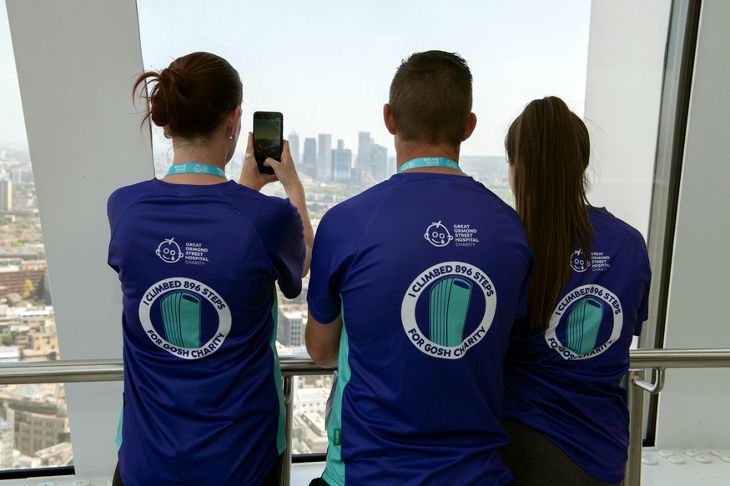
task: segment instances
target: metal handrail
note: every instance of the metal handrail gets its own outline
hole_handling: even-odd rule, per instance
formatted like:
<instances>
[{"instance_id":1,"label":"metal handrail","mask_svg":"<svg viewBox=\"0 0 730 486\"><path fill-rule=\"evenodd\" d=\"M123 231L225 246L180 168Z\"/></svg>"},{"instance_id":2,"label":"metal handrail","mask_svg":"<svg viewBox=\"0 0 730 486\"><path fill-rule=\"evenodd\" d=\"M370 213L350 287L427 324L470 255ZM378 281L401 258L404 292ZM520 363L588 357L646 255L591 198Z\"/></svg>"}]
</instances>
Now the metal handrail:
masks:
<instances>
[{"instance_id":1,"label":"metal handrail","mask_svg":"<svg viewBox=\"0 0 730 486\"><path fill-rule=\"evenodd\" d=\"M123 365L121 360L105 360L74 360L5 362L0 364L0 385L16 384L123 381ZM730 349L686 349L680 350L658 349L630 350L631 369L645 369L730 367ZM288 354L279 356L283 376L327 374L333 371L319 367L307 354Z\"/></svg>"},{"instance_id":2,"label":"metal handrail","mask_svg":"<svg viewBox=\"0 0 730 486\"><path fill-rule=\"evenodd\" d=\"M662 386L653 387L643 381L645 369L664 370L670 368L707 368L730 367L730 349L643 349L630 351L630 371L628 375L628 389L627 404L630 411L630 437L640 439L630 441L626 477L623 486L640 486L642 436L643 432L643 390L658 392ZM0 385L23 384L122 381L124 374L122 360L58 360L60 361L20 362L8 362L0 363ZM292 391L291 386L291 376L329 374L334 370L321 368L306 354L279 355L284 385L284 394L287 410L287 439L290 437L293 408L290 404ZM282 479L282 484L289 485L291 452L288 447ZM659 380L663 383L663 372Z\"/></svg>"}]
</instances>

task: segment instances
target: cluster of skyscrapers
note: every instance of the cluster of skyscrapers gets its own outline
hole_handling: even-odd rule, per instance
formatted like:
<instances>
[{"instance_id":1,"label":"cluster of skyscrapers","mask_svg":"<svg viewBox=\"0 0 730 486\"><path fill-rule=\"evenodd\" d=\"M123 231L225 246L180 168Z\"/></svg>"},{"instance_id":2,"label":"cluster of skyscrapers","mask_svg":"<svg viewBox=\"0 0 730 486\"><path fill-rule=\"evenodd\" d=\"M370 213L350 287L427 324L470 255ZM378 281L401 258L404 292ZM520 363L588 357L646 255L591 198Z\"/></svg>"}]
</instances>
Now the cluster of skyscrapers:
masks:
<instances>
[{"instance_id":1,"label":"cluster of skyscrapers","mask_svg":"<svg viewBox=\"0 0 730 486\"><path fill-rule=\"evenodd\" d=\"M300 158L300 140L296 132L292 132L288 138L292 157L301 172L310 176L315 180L323 182L354 183L360 182L371 183L385 180L391 173L388 166L389 162L386 148L375 143L368 132L359 132L357 157L353 160L352 150L344 148L344 140L337 140L337 147L333 148L331 134L319 134L317 139L313 138L305 138Z\"/></svg>"}]
</instances>

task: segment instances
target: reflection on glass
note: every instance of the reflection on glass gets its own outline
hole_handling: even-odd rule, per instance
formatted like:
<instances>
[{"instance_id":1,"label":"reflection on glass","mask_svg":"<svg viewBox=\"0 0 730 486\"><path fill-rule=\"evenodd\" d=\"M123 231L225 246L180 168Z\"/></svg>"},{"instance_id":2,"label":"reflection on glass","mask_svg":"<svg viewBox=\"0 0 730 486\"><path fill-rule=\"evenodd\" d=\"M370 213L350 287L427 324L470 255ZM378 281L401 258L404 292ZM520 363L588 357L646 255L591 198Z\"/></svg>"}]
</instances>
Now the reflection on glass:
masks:
<instances>
[{"instance_id":1,"label":"reflection on glass","mask_svg":"<svg viewBox=\"0 0 730 486\"><path fill-rule=\"evenodd\" d=\"M0 11L0 239L0 362L17 361L43 361L60 359L40 221L33 175L27 142L5 5L3 1ZM73 465L73 459L67 410L63 384L0 385L0 470Z\"/></svg>"}]
</instances>

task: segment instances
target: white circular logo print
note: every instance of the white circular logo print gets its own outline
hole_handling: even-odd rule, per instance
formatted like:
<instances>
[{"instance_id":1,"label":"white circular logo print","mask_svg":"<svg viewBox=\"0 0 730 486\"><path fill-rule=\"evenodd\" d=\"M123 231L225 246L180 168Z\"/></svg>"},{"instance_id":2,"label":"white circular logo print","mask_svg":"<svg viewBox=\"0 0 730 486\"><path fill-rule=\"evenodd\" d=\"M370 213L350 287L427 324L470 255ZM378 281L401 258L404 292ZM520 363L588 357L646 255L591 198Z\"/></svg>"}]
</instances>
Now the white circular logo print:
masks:
<instances>
[{"instance_id":1,"label":"white circular logo print","mask_svg":"<svg viewBox=\"0 0 730 486\"><path fill-rule=\"evenodd\" d=\"M158 247L155 252L165 263L175 263L181 259L183 255L178 244L174 241L174 237L169 239L165 239Z\"/></svg>"},{"instance_id":2,"label":"white circular logo print","mask_svg":"<svg viewBox=\"0 0 730 486\"><path fill-rule=\"evenodd\" d=\"M437 247L443 247L449 244L453 238L450 234L447 228L439 222L432 223L427 229L424 235L425 239L433 245Z\"/></svg>"},{"instance_id":3,"label":"white circular logo print","mask_svg":"<svg viewBox=\"0 0 730 486\"><path fill-rule=\"evenodd\" d=\"M220 295L201 282L186 278L168 278L153 284L145 293L139 305L139 319L146 334L157 346L180 358L187 359L200 359L217 351L223 343L231 329L231 315L229 307Z\"/></svg>"},{"instance_id":4,"label":"white circular logo print","mask_svg":"<svg viewBox=\"0 0 730 486\"><path fill-rule=\"evenodd\" d=\"M433 357L448 359L460 359L470 349L484 338L492 323L495 314L497 301L496 290L486 273L471 264L460 262L444 262L431 267L419 275L410 285L403 299L401 310L402 325L410 342L423 353Z\"/></svg>"},{"instance_id":5,"label":"white circular logo print","mask_svg":"<svg viewBox=\"0 0 730 486\"><path fill-rule=\"evenodd\" d=\"M574 251L571 255L571 266L574 271L582 273L586 271L589 265L589 263L585 258L581 249Z\"/></svg>"},{"instance_id":6,"label":"white circular logo print","mask_svg":"<svg viewBox=\"0 0 730 486\"><path fill-rule=\"evenodd\" d=\"M623 315L621 303L617 297L603 287L596 285L586 285L574 289L566 294L559 302L552 315L545 336L547 344L566 360L591 358L599 355L606 351L620 337L623 325Z\"/></svg>"}]
</instances>

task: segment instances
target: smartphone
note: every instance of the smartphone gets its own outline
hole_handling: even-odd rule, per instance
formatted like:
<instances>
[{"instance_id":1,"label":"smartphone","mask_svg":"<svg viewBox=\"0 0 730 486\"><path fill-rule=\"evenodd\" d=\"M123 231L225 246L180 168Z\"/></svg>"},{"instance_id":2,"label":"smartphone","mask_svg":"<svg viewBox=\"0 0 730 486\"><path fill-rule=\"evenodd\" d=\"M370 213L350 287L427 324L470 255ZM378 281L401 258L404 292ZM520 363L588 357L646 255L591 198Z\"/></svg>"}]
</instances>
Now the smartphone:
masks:
<instances>
[{"instance_id":1,"label":"smartphone","mask_svg":"<svg viewBox=\"0 0 730 486\"><path fill-rule=\"evenodd\" d=\"M280 162L283 145L283 117L282 113L276 112L255 112L253 123L254 153L258 167L259 172L263 174L274 174L274 169L263 164L268 156Z\"/></svg>"}]
</instances>

